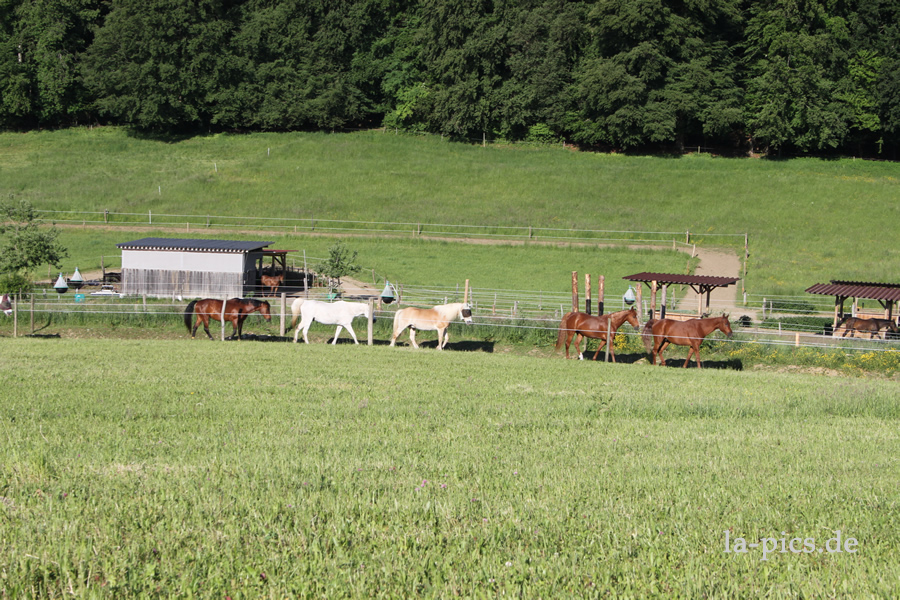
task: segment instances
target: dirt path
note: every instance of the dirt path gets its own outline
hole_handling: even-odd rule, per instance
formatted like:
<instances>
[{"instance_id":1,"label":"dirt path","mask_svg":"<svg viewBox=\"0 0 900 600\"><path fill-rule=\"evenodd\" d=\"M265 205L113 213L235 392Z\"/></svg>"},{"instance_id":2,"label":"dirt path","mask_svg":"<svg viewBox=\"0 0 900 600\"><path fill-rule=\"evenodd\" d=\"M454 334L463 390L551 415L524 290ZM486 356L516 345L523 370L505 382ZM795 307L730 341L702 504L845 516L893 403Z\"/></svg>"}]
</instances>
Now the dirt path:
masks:
<instances>
[{"instance_id":1,"label":"dirt path","mask_svg":"<svg viewBox=\"0 0 900 600\"><path fill-rule=\"evenodd\" d=\"M735 253L719 249L707 249L697 248L698 265L694 274L698 275L722 277L741 277L741 261ZM710 293L710 309L715 315L723 312L732 313L739 311L737 297L741 289L741 283L727 287L717 288ZM688 288L685 296L679 303L677 308L678 312L692 313L696 312L698 304L697 294L692 290Z\"/></svg>"}]
</instances>

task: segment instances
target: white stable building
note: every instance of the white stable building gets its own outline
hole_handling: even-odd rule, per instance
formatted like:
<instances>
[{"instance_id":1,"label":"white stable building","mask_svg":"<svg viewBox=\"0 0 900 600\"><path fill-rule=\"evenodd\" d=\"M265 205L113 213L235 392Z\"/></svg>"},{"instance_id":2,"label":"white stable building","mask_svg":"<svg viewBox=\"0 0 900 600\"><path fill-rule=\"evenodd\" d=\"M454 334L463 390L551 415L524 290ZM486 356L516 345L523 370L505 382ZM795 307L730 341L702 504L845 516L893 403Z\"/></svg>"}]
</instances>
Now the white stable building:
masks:
<instances>
[{"instance_id":1,"label":"white stable building","mask_svg":"<svg viewBox=\"0 0 900 600\"><path fill-rule=\"evenodd\" d=\"M189 239L145 238L116 245L122 250L122 274L121 293L128 295L141 295L163 298L205 298L244 297L256 291L264 257L271 255L263 249L274 242Z\"/></svg>"}]
</instances>

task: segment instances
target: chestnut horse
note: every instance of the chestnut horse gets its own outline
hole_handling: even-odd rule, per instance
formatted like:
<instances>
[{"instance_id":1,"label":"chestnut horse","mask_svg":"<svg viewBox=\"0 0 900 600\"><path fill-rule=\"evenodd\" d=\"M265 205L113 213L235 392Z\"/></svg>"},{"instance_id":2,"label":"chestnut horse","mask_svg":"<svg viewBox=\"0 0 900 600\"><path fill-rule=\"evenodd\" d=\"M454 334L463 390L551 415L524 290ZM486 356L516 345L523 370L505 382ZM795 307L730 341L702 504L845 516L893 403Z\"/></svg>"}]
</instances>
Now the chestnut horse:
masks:
<instances>
[{"instance_id":1,"label":"chestnut horse","mask_svg":"<svg viewBox=\"0 0 900 600\"><path fill-rule=\"evenodd\" d=\"M274 296L276 293L279 286L283 284L284 276L283 272L276 275L261 275L261 280L263 287L269 289L268 295Z\"/></svg>"},{"instance_id":2,"label":"chestnut horse","mask_svg":"<svg viewBox=\"0 0 900 600\"><path fill-rule=\"evenodd\" d=\"M692 353L696 357L697 367L701 368L699 349L703 339L713 331L717 329L723 333L729 338L733 336L727 314L719 317L701 318L679 321L667 319L652 319L645 324L642 334L644 344L651 356L651 365L656 363L657 356L661 367L666 363L662 357L662 353L670 343L690 347L688 354L683 367L687 367Z\"/></svg>"},{"instance_id":3,"label":"chestnut horse","mask_svg":"<svg viewBox=\"0 0 900 600\"><path fill-rule=\"evenodd\" d=\"M452 304L438 305L428 309L410 307L398 310L394 317L393 331L390 346L394 346L397 338L406 328L410 328L410 340L413 347L418 348L415 338L415 331L420 330L436 330L438 334L438 342L437 349L442 350L449 341L449 334L447 330L451 321L461 317L467 325L472 323L471 309L468 303L453 303Z\"/></svg>"},{"instance_id":4,"label":"chestnut horse","mask_svg":"<svg viewBox=\"0 0 900 600\"><path fill-rule=\"evenodd\" d=\"M241 339L243 323L249 314L259 311L267 322L271 320L269 302L252 299L231 298L226 301L224 315L225 321L230 321L234 329L230 339ZM184 322L193 339L201 321L205 331L211 340L213 339L209 330L209 320L222 321L222 300L207 298L190 302L184 313ZM191 325L194 315L196 315L196 321L192 329Z\"/></svg>"},{"instance_id":5,"label":"chestnut horse","mask_svg":"<svg viewBox=\"0 0 900 600\"><path fill-rule=\"evenodd\" d=\"M636 330L639 326L636 307L600 316L593 316L586 313L575 311L567 313L561 320L556 347L557 351L565 341L566 358L569 359L569 348L572 338L577 335L574 345L575 350L578 354L579 359L584 359L580 349L581 338L596 338L601 340L593 357L595 361L600 351L610 340L610 332L613 340L617 330L626 320ZM613 346L611 342L609 348L612 362L616 362ZM587 353L587 341L584 348Z\"/></svg>"},{"instance_id":6,"label":"chestnut horse","mask_svg":"<svg viewBox=\"0 0 900 600\"><path fill-rule=\"evenodd\" d=\"M841 337L847 337L848 334L852 334L856 332L870 332L870 339L874 339L879 334L882 329L886 329L885 338L889 337L887 332L898 333L898 326L890 319L865 319L854 317L845 317L838 325L835 330L844 325L847 327Z\"/></svg>"}]
</instances>

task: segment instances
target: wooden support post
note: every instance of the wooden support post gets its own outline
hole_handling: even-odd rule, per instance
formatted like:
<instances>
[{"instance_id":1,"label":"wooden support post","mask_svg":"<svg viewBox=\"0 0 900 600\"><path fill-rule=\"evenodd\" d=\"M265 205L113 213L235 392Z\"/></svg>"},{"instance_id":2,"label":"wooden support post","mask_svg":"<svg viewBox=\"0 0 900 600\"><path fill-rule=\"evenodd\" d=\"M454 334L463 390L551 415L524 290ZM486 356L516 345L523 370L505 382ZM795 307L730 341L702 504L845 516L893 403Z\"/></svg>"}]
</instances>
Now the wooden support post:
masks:
<instances>
[{"instance_id":1,"label":"wooden support post","mask_svg":"<svg viewBox=\"0 0 900 600\"><path fill-rule=\"evenodd\" d=\"M280 325L279 334L281 337L285 336L286 320L286 293L281 291L280 296Z\"/></svg>"},{"instance_id":2,"label":"wooden support post","mask_svg":"<svg viewBox=\"0 0 900 600\"><path fill-rule=\"evenodd\" d=\"M572 271L572 311L577 312L579 308L578 291L578 286L577 271Z\"/></svg>"},{"instance_id":3,"label":"wooden support post","mask_svg":"<svg viewBox=\"0 0 900 600\"><path fill-rule=\"evenodd\" d=\"M706 293L706 307L707 311L705 312L709 313L711 312L710 305L711 290L708 289Z\"/></svg>"},{"instance_id":4,"label":"wooden support post","mask_svg":"<svg viewBox=\"0 0 900 600\"><path fill-rule=\"evenodd\" d=\"M661 303L660 312L660 318L665 318L666 314L666 310L667 292L668 284L663 284L662 289Z\"/></svg>"},{"instance_id":5,"label":"wooden support post","mask_svg":"<svg viewBox=\"0 0 900 600\"><path fill-rule=\"evenodd\" d=\"M655 318L656 309L657 287L657 281L652 279L651 284L651 293L650 316L651 319Z\"/></svg>"},{"instance_id":6,"label":"wooden support post","mask_svg":"<svg viewBox=\"0 0 900 600\"><path fill-rule=\"evenodd\" d=\"M605 275L600 275L598 285L598 315L601 316L604 314L605 308L604 304L605 284Z\"/></svg>"},{"instance_id":7,"label":"wooden support post","mask_svg":"<svg viewBox=\"0 0 900 600\"><path fill-rule=\"evenodd\" d=\"M225 309L227 302L227 295L223 298L220 316L222 328L221 329L221 341L225 341L225 321L224 317L225 313Z\"/></svg>"},{"instance_id":8,"label":"wooden support post","mask_svg":"<svg viewBox=\"0 0 900 600\"><path fill-rule=\"evenodd\" d=\"M591 276L588 272L585 275L585 311L588 315L592 315L591 298Z\"/></svg>"},{"instance_id":9,"label":"wooden support post","mask_svg":"<svg viewBox=\"0 0 900 600\"><path fill-rule=\"evenodd\" d=\"M373 334L374 320L374 299L370 298L368 301L369 313L367 323L367 342L370 347L374 344Z\"/></svg>"},{"instance_id":10,"label":"wooden support post","mask_svg":"<svg viewBox=\"0 0 900 600\"><path fill-rule=\"evenodd\" d=\"M841 311L842 313L842 305L843 303L841 297L836 295L835 298L834 315L833 328L836 328L839 322L840 316Z\"/></svg>"},{"instance_id":11,"label":"wooden support post","mask_svg":"<svg viewBox=\"0 0 900 600\"><path fill-rule=\"evenodd\" d=\"M636 301L638 314L638 318L639 324L644 316L643 311L643 303L642 296L643 282L638 282L637 292L636 297Z\"/></svg>"}]
</instances>

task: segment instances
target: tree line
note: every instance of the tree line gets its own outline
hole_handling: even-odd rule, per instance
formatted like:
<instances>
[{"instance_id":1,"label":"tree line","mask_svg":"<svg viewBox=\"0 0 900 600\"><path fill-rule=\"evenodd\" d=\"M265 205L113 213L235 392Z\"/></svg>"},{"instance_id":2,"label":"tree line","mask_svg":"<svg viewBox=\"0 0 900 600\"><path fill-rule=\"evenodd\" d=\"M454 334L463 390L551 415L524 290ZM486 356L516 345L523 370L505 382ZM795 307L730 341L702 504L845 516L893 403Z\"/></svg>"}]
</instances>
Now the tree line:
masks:
<instances>
[{"instance_id":1,"label":"tree line","mask_svg":"<svg viewBox=\"0 0 900 600\"><path fill-rule=\"evenodd\" d=\"M23 129L102 123L126 125L149 133L176 134L200 131L276 131L386 126L463 138L560 142L619 148L710 146L768 152L842 152L895 158L900 122L900 4L895 0L329 0L0 0L0 128Z\"/></svg>"}]
</instances>

